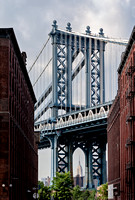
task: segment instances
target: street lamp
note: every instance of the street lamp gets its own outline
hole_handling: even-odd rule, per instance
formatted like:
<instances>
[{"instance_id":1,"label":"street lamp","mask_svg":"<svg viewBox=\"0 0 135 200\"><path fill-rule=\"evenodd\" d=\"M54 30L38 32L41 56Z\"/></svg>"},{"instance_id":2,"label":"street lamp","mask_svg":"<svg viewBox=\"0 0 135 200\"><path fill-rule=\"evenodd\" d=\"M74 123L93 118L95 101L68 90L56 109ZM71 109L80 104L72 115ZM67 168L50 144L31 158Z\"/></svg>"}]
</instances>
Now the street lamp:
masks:
<instances>
[{"instance_id":1,"label":"street lamp","mask_svg":"<svg viewBox=\"0 0 135 200\"><path fill-rule=\"evenodd\" d=\"M32 192L28 189L27 192L30 193Z\"/></svg>"},{"instance_id":2,"label":"street lamp","mask_svg":"<svg viewBox=\"0 0 135 200\"><path fill-rule=\"evenodd\" d=\"M38 187L33 187L34 192L35 191L33 195L33 198L37 200L39 197L38 191Z\"/></svg>"},{"instance_id":3,"label":"street lamp","mask_svg":"<svg viewBox=\"0 0 135 200\"><path fill-rule=\"evenodd\" d=\"M11 188L12 188L13 185L11 184L7 185L4 183L2 183L2 187L4 192L9 189L8 188L8 187Z\"/></svg>"}]
</instances>

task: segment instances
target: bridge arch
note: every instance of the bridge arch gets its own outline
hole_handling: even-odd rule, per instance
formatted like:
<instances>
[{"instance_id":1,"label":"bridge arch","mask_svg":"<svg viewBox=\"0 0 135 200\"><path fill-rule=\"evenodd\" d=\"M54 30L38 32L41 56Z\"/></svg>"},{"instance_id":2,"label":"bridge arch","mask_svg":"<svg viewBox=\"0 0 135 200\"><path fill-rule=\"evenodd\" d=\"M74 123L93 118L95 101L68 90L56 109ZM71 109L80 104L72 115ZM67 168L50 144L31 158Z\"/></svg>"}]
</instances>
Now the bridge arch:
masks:
<instances>
[{"instance_id":1,"label":"bridge arch","mask_svg":"<svg viewBox=\"0 0 135 200\"><path fill-rule=\"evenodd\" d=\"M106 111L105 111L104 107L101 107L99 113L100 116L103 117L106 115Z\"/></svg>"},{"instance_id":2,"label":"bridge arch","mask_svg":"<svg viewBox=\"0 0 135 200\"><path fill-rule=\"evenodd\" d=\"M70 115L68 118L67 124L69 125L72 124L73 120L72 116Z\"/></svg>"},{"instance_id":3,"label":"bridge arch","mask_svg":"<svg viewBox=\"0 0 135 200\"><path fill-rule=\"evenodd\" d=\"M78 147L74 150L72 158L73 162L72 161L73 166L73 170L74 184L75 186L78 185L81 187L83 187L85 183L85 153L82 148Z\"/></svg>"},{"instance_id":4,"label":"bridge arch","mask_svg":"<svg viewBox=\"0 0 135 200\"><path fill-rule=\"evenodd\" d=\"M94 118L94 114L92 110L89 110L89 112L87 118L89 119L93 119Z\"/></svg>"},{"instance_id":5,"label":"bridge arch","mask_svg":"<svg viewBox=\"0 0 135 200\"><path fill-rule=\"evenodd\" d=\"M78 115L78 122L81 122L83 118L82 114L80 112Z\"/></svg>"}]
</instances>

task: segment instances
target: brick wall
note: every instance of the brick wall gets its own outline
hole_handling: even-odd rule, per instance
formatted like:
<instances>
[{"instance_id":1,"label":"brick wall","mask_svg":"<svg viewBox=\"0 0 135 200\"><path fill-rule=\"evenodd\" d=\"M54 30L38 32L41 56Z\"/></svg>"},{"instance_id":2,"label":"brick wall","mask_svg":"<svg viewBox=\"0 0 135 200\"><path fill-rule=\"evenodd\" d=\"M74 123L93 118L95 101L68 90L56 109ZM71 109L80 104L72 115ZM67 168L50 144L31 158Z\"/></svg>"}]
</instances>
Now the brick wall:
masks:
<instances>
[{"instance_id":1,"label":"brick wall","mask_svg":"<svg viewBox=\"0 0 135 200\"><path fill-rule=\"evenodd\" d=\"M4 181L8 186L9 172L9 119L8 100L8 75L9 70L8 66L9 54L9 41L5 39L0 39L0 194L3 194L2 197L0 197L1 200L5 199L6 196L8 196L8 192L5 192L3 193L3 190L1 186L3 182Z\"/></svg>"},{"instance_id":2,"label":"brick wall","mask_svg":"<svg viewBox=\"0 0 135 200\"><path fill-rule=\"evenodd\" d=\"M120 149L120 159L121 189L121 198L130 199L128 198L134 199L135 197L135 190L134 186L135 178L134 174L135 168L134 162L135 158L135 153L134 155L135 147L131 141L135 142L135 129L134 125L135 123L133 119L130 118L135 115L135 99L133 93L135 93L135 72L132 71L131 68L135 68L135 61L134 63L135 55L135 43L131 48L122 71L120 75L120 114L120 142L121 140Z\"/></svg>"},{"instance_id":3,"label":"brick wall","mask_svg":"<svg viewBox=\"0 0 135 200\"><path fill-rule=\"evenodd\" d=\"M34 142L34 106L35 100L33 96L33 91L31 91L31 87L30 82L26 73L25 64L22 58L14 35L13 30L9 30L5 33L5 38L0 38L0 147L1 145L0 152L0 200L21 200L32 199L32 189L33 187L37 186L38 176L38 161L37 148ZM2 183L6 185L5 189L1 188ZM8 185L12 184L11 189ZM31 193L26 192L29 190L31 191ZM6 37L8 31L8 37ZM0 32L1 35L1 29Z\"/></svg>"},{"instance_id":4,"label":"brick wall","mask_svg":"<svg viewBox=\"0 0 135 200\"><path fill-rule=\"evenodd\" d=\"M120 177L120 104L119 96L117 96L114 103L108 118L108 126L107 130L108 134L107 133L108 147L108 183L113 183L117 182Z\"/></svg>"},{"instance_id":5,"label":"brick wall","mask_svg":"<svg viewBox=\"0 0 135 200\"><path fill-rule=\"evenodd\" d=\"M117 187L119 191L117 191L116 196L112 199L117 199L126 200L131 199L131 200L135 199L135 27L134 27L128 44L122 58L118 71L119 75L118 80L118 94L113 104L108 117L108 126L107 130L108 140L108 184L114 184L113 187ZM115 195L115 190L113 194ZM119 185L120 182L120 187Z\"/></svg>"}]
</instances>

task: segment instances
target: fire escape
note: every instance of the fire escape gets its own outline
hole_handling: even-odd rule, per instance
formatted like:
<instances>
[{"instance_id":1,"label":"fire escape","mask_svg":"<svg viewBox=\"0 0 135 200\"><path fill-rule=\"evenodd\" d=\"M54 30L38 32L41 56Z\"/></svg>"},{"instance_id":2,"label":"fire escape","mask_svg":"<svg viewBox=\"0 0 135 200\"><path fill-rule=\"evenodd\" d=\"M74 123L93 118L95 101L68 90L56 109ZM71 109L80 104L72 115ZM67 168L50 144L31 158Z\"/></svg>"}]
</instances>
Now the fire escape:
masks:
<instances>
[{"instance_id":1,"label":"fire escape","mask_svg":"<svg viewBox=\"0 0 135 200\"><path fill-rule=\"evenodd\" d=\"M126 176L127 192L127 196L129 200L131 199L132 200L132 198L134 190L132 186L134 182L135 161L134 157L135 145L135 135L134 131L135 115L135 108L134 104L135 98L135 62L129 66L126 71L126 75L128 79L128 85L129 83L128 89L126 93L126 97L128 101L129 109L128 115L127 115L126 119L126 123L128 127L129 133L129 137L128 137L125 145L128 151L128 161L126 164ZM134 59L135 61L135 58Z\"/></svg>"}]
</instances>

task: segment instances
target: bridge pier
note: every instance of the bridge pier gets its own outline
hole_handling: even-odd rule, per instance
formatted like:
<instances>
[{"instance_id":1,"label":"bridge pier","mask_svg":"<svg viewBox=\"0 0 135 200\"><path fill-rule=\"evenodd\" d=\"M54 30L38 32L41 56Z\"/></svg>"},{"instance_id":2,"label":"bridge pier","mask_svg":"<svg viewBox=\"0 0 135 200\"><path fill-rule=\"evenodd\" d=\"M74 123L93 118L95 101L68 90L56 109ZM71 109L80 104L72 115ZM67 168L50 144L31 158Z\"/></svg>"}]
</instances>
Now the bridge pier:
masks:
<instances>
[{"instance_id":1,"label":"bridge pier","mask_svg":"<svg viewBox=\"0 0 135 200\"><path fill-rule=\"evenodd\" d=\"M87 188L89 187L89 162L88 155L88 151L83 152L85 153L85 176L84 183L84 187Z\"/></svg>"},{"instance_id":2,"label":"bridge pier","mask_svg":"<svg viewBox=\"0 0 135 200\"><path fill-rule=\"evenodd\" d=\"M105 183L107 182L107 172L106 159L106 144L105 142L102 146L102 167L101 168L102 172L101 170L102 178L102 182Z\"/></svg>"},{"instance_id":3,"label":"bridge pier","mask_svg":"<svg viewBox=\"0 0 135 200\"><path fill-rule=\"evenodd\" d=\"M90 145L89 149L88 162L88 173L89 177L88 182L88 188L91 188L89 189L93 188L93 180L92 167L92 145Z\"/></svg>"},{"instance_id":4,"label":"bridge pier","mask_svg":"<svg viewBox=\"0 0 135 200\"><path fill-rule=\"evenodd\" d=\"M73 151L72 144L70 143L68 147L68 171L70 171L72 178L73 176L73 161L72 163L73 159L72 160Z\"/></svg>"},{"instance_id":5,"label":"bridge pier","mask_svg":"<svg viewBox=\"0 0 135 200\"><path fill-rule=\"evenodd\" d=\"M85 170L84 187L87 188L91 189L101 184L106 183L107 179L106 172L106 141L100 141L102 142L97 141L91 142L86 140L85 142L83 140L83 145L85 144L85 147L81 149L84 151L85 157ZM58 139L58 136L54 134L54 135L47 136L48 138L51 142L51 182L55 176L57 171L60 172L65 172L70 171L71 173L72 178L73 176L73 151L79 147L81 148L81 147L80 143L78 147L78 142L74 141L73 138L68 139L59 137Z\"/></svg>"},{"instance_id":6,"label":"bridge pier","mask_svg":"<svg viewBox=\"0 0 135 200\"><path fill-rule=\"evenodd\" d=\"M57 135L53 135L46 137L50 140L51 144L51 186L52 184L53 177L57 176L56 175L57 170L58 172L58 151L57 144L58 142Z\"/></svg>"},{"instance_id":7,"label":"bridge pier","mask_svg":"<svg viewBox=\"0 0 135 200\"><path fill-rule=\"evenodd\" d=\"M92 141L91 138L87 139L87 137L83 140L81 144L80 139L81 138L71 137L65 137L67 136L62 137L62 135L58 136L55 132L49 132L51 133L45 136L49 139L49 140L51 144L51 185L54 176L55 178L57 170L59 173L64 172L70 171L71 173L72 178L73 176L73 152L79 147L83 150L85 157L85 174L84 183L83 187L91 189L101 184L106 183L107 179L106 166L106 137L102 137L102 141L100 137L100 140L96 138Z\"/></svg>"},{"instance_id":8,"label":"bridge pier","mask_svg":"<svg viewBox=\"0 0 135 200\"><path fill-rule=\"evenodd\" d=\"M89 147L88 148L86 152L85 150L85 174L84 187L87 188L92 189L93 187L93 181L92 166L92 150L91 146Z\"/></svg>"}]
</instances>

